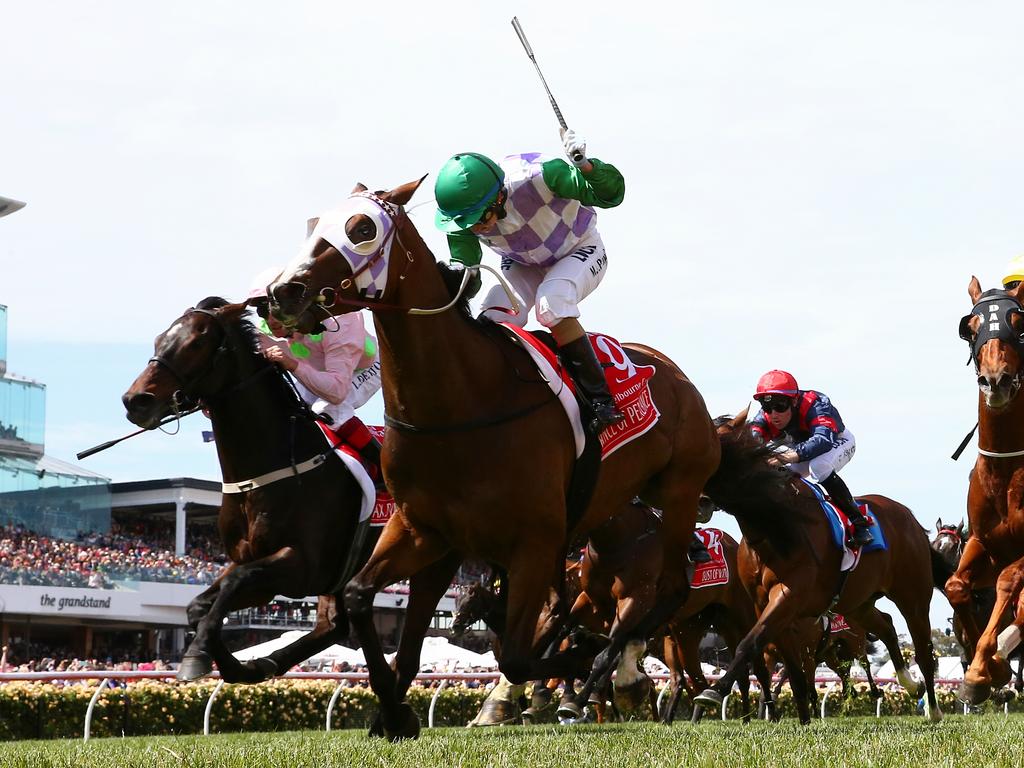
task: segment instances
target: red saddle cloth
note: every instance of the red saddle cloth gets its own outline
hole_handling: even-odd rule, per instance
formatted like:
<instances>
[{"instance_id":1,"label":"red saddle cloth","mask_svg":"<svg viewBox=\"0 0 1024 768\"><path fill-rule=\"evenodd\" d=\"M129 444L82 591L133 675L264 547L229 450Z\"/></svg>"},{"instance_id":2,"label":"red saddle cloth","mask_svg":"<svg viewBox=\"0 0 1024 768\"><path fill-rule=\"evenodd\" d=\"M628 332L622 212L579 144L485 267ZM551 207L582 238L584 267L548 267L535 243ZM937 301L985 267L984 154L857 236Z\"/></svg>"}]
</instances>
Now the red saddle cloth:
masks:
<instances>
[{"instance_id":1,"label":"red saddle cloth","mask_svg":"<svg viewBox=\"0 0 1024 768\"><path fill-rule=\"evenodd\" d=\"M829 622L829 633L837 633L850 630L851 628L843 615L839 614L833 614L828 616Z\"/></svg>"},{"instance_id":2,"label":"red saddle cloth","mask_svg":"<svg viewBox=\"0 0 1024 768\"><path fill-rule=\"evenodd\" d=\"M377 491L375 503L369 523L371 527L377 527L384 526L390 519L396 508L393 497L385 490ZM317 422L331 446L335 446L335 450L343 452L365 466L363 458L357 449L341 440L333 429L322 422ZM379 443L383 444L385 426L367 425L367 429ZM376 473L367 472L371 477L375 474L379 477L380 469L378 466Z\"/></svg>"},{"instance_id":3,"label":"red saddle cloth","mask_svg":"<svg viewBox=\"0 0 1024 768\"><path fill-rule=\"evenodd\" d=\"M722 530L711 528L697 528L694 533L700 538L711 557L711 562L696 564L691 585L691 589L696 589L725 584L729 582L730 572L722 544Z\"/></svg>"},{"instance_id":4,"label":"red saddle cloth","mask_svg":"<svg viewBox=\"0 0 1024 768\"><path fill-rule=\"evenodd\" d=\"M627 417L623 421L604 430L599 437L603 459L619 448L646 433L657 423L660 414L650 392L649 380L655 372L655 366L635 365L619 342L612 337L597 333L587 333L588 337L600 363L603 367L608 387L617 407ZM560 375L565 385L575 392L575 384L562 366L553 350L531 332L509 323L500 323L543 356Z\"/></svg>"}]
</instances>

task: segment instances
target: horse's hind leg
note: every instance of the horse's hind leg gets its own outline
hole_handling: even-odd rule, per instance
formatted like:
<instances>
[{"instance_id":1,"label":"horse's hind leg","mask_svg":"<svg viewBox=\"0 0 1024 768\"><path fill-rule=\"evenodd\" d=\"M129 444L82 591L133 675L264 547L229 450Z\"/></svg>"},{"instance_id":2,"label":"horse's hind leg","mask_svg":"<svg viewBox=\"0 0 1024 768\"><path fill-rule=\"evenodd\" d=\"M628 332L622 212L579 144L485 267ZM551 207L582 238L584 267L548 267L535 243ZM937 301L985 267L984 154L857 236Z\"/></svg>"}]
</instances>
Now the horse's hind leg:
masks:
<instances>
[{"instance_id":1,"label":"horse's hind leg","mask_svg":"<svg viewBox=\"0 0 1024 768\"><path fill-rule=\"evenodd\" d=\"M925 715L931 721L936 723L942 721L942 713L935 696L934 681L936 663L931 638L931 631L928 611L930 600L925 600L915 605L916 610L908 612L902 610L904 606L899 606L906 620L914 646L916 660L924 678L925 686Z\"/></svg>"},{"instance_id":2,"label":"horse's hind leg","mask_svg":"<svg viewBox=\"0 0 1024 768\"><path fill-rule=\"evenodd\" d=\"M903 658L897 635L891 616L879 610L872 604L867 604L854 611L846 612L868 631L878 636L885 646L894 665L897 677L905 689L911 696L916 697L921 694L920 685L912 677Z\"/></svg>"},{"instance_id":3,"label":"horse's hind leg","mask_svg":"<svg viewBox=\"0 0 1024 768\"><path fill-rule=\"evenodd\" d=\"M371 735L382 735L394 740L417 737L419 733L419 720L411 709L398 695L398 681L395 673L386 660L374 625L372 612L374 595L385 586L404 579L409 579L424 568L444 557L449 551L448 545L440 539L406 527L402 515L397 513L387 524L369 560L344 588L344 603L350 622L358 637L366 659L372 689L377 696L380 706L380 727L371 730Z\"/></svg>"},{"instance_id":4,"label":"horse's hind leg","mask_svg":"<svg viewBox=\"0 0 1024 768\"><path fill-rule=\"evenodd\" d=\"M213 671L213 660L206 647L204 639L195 634L184 656L177 672L177 679L181 681L192 681L204 677ZM210 611L220 590L222 578L236 566L232 563L213 584L190 601L186 611L188 626L193 633L197 633L199 623Z\"/></svg>"}]
</instances>

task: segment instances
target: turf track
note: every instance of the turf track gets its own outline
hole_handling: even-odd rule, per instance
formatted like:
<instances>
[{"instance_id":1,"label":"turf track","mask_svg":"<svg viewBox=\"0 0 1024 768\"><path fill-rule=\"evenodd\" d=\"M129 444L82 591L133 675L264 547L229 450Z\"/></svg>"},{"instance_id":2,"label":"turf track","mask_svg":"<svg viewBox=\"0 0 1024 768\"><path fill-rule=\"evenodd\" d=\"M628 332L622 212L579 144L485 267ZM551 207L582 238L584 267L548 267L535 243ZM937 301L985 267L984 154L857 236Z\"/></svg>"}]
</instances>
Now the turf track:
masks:
<instances>
[{"instance_id":1,"label":"turf track","mask_svg":"<svg viewBox=\"0 0 1024 768\"><path fill-rule=\"evenodd\" d=\"M224 766L242 768L317 766L380 766L390 768L426 768L430 766L526 766L530 768L592 766L736 766L826 768L845 766L894 766L975 768L1024 765L1024 716L948 717L940 726L930 726L920 718L834 718L803 729L791 721L774 725L709 722L696 727L681 723L668 728L650 723L566 728L547 726L477 730L455 729L424 730L421 740L394 744L368 739L363 731L301 732L91 740L87 745L77 740L0 743L0 766L85 766L99 768Z\"/></svg>"}]
</instances>

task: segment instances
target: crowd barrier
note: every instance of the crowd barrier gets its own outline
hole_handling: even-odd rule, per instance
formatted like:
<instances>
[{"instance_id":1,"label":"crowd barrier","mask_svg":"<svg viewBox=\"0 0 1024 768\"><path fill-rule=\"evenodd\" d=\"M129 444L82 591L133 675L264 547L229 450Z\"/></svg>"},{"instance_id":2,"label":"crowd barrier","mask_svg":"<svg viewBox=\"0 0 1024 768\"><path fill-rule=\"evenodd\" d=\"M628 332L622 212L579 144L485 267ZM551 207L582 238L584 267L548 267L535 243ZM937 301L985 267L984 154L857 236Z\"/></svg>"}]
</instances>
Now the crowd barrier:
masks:
<instances>
[{"instance_id":1,"label":"crowd barrier","mask_svg":"<svg viewBox=\"0 0 1024 768\"><path fill-rule=\"evenodd\" d=\"M176 674L173 670L161 671L131 670L90 670L86 671L0 673L0 685L14 681L48 683L91 680L101 681L93 695L86 711L83 727L83 740L89 741L94 707L102 691L114 681L151 680L174 680ZM337 700L347 683L368 684L369 676L367 672L290 672L279 677L286 679L309 680L334 680L338 683L330 699L325 717L325 730L332 731L332 716ZM430 703L427 727L434 728L434 710L439 695L449 683L463 681L496 681L500 676L498 672L438 672L434 673L420 673L416 678L417 682L438 682ZM209 735L214 703L225 683L215 671L209 678L219 680L206 703L203 722L203 734ZM834 677L820 677L815 680L816 685L828 685L820 701L820 715L824 719L827 699L841 686ZM959 686L962 681L955 679L935 679L935 686ZM722 720L726 720L728 700L736 690L735 684L733 689L724 699L720 708ZM897 678L876 678L875 683L880 686L901 684ZM667 674L650 674L651 681L664 683L670 679ZM663 685L657 701L658 710L671 686ZM881 717L884 697L877 700L875 716ZM851 682L867 682L865 677L851 676ZM721 674L710 674L706 676L710 682L719 679ZM752 690L759 690L756 680L752 678ZM966 702L963 706L964 715L970 712ZM1008 714L1008 701L1004 706L1004 714Z\"/></svg>"}]
</instances>

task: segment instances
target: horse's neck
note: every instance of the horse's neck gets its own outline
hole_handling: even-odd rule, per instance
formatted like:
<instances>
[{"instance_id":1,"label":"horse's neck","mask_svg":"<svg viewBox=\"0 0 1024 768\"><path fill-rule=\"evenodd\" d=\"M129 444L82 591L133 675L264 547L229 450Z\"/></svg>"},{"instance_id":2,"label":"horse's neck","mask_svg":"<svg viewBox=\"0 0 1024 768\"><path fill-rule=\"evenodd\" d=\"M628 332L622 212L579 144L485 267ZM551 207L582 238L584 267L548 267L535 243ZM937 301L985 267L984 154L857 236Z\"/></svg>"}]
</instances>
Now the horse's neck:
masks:
<instances>
[{"instance_id":1,"label":"horse's neck","mask_svg":"<svg viewBox=\"0 0 1024 768\"><path fill-rule=\"evenodd\" d=\"M222 398L215 398L208 405L221 470L225 482L235 482L281 468L291 461L293 449L302 450L301 439L304 433L300 423L293 424L291 415L286 409L286 401L279 389L280 383L274 380L276 372L267 372L255 380ZM249 362L238 381L229 384L227 388L234 387L256 372L256 367ZM306 460L309 456L297 454L294 459L299 462Z\"/></svg>"},{"instance_id":2,"label":"horse's neck","mask_svg":"<svg viewBox=\"0 0 1024 768\"><path fill-rule=\"evenodd\" d=\"M1024 450L1024 394L1018 394L1004 410L996 411L986 406L983 395L979 393L979 447L992 452L1011 452Z\"/></svg>"},{"instance_id":3,"label":"horse's neck","mask_svg":"<svg viewBox=\"0 0 1024 768\"><path fill-rule=\"evenodd\" d=\"M464 316L457 307L435 315L412 315L401 312L379 312L374 316L380 352L382 385L386 412L394 418L414 424L439 424L447 419L472 418L488 411L488 405L504 397L507 391L501 382L507 371L497 344L486 336L479 326ZM452 298L427 250L413 264L414 268L400 286L397 300L403 307L434 308L448 304Z\"/></svg>"}]
</instances>

